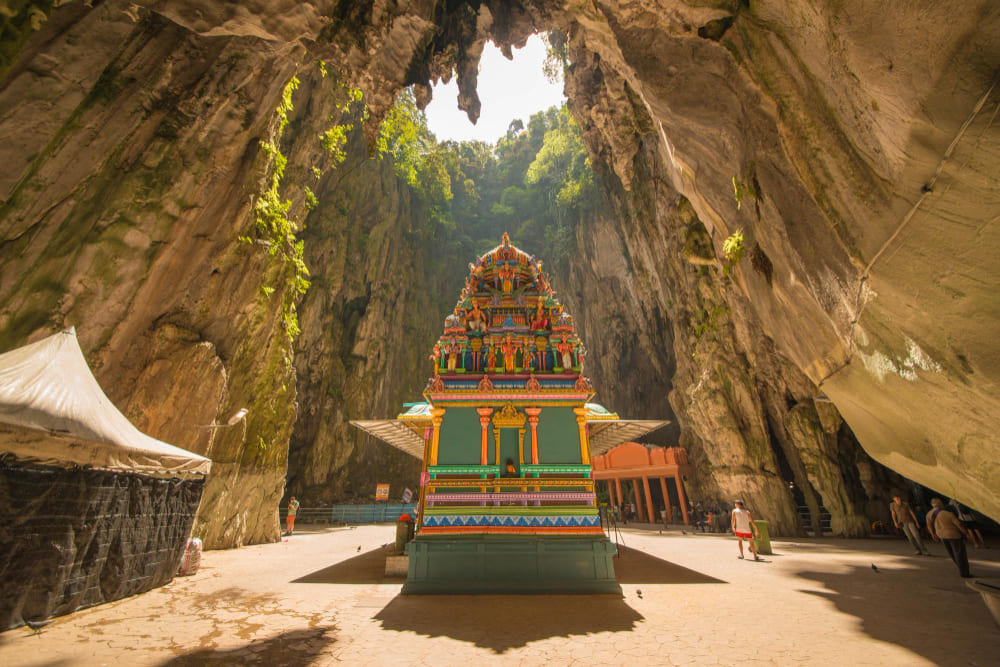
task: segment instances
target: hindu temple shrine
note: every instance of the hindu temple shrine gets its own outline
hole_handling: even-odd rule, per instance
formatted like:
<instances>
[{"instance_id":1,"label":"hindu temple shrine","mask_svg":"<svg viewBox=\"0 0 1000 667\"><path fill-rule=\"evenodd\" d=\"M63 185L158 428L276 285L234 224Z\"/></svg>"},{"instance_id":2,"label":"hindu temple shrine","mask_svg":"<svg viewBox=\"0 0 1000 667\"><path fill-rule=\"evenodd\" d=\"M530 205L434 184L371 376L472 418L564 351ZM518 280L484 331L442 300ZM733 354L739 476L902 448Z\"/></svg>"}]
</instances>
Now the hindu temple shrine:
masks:
<instances>
[{"instance_id":1,"label":"hindu temple shrine","mask_svg":"<svg viewBox=\"0 0 1000 667\"><path fill-rule=\"evenodd\" d=\"M557 298L539 259L513 246L505 233L500 244L469 265L469 272L454 311L445 318L443 332L428 356L434 368L423 393L424 401L407 404L395 419L356 421L352 424L423 461L415 538L407 545L408 575L404 593L621 592L615 579L613 559L616 549L603 530L595 496L592 457L668 423L654 420L625 420L592 401L596 392L582 371L586 351L570 315Z\"/></svg>"}]
</instances>

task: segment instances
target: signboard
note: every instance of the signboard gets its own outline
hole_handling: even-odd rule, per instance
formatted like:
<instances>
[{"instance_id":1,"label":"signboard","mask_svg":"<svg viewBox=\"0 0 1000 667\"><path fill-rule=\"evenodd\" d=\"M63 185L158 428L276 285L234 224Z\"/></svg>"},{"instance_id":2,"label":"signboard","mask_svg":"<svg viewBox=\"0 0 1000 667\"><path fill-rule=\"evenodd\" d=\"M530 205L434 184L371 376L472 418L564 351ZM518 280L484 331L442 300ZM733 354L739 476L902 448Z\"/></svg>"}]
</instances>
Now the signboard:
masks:
<instances>
[{"instance_id":1,"label":"signboard","mask_svg":"<svg viewBox=\"0 0 1000 667\"><path fill-rule=\"evenodd\" d=\"M376 493L376 501L386 501L388 500L390 484L383 484L379 483L381 484L377 484Z\"/></svg>"},{"instance_id":2,"label":"signboard","mask_svg":"<svg viewBox=\"0 0 1000 667\"><path fill-rule=\"evenodd\" d=\"M403 503L409 503L412 499L413 495L411 490L409 488L405 488L402 495L402 499Z\"/></svg>"}]
</instances>

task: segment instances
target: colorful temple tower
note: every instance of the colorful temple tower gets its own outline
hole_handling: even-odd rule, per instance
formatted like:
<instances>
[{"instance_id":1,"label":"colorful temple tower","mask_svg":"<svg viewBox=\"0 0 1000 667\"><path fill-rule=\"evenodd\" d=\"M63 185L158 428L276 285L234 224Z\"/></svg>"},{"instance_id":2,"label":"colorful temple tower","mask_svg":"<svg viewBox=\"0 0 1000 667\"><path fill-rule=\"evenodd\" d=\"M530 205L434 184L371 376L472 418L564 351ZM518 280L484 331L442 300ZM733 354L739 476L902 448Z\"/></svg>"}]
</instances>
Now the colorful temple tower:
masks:
<instances>
[{"instance_id":1,"label":"colorful temple tower","mask_svg":"<svg viewBox=\"0 0 1000 667\"><path fill-rule=\"evenodd\" d=\"M603 532L595 500L591 458L668 422L623 420L591 400L595 392L582 372L585 351L572 319L557 300L540 261L513 246L505 233L501 244L473 262L454 312L445 319L443 334L432 351L433 373L424 392L425 402L411 404L395 419L351 422L356 426L423 461L416 537L408 544L409 568L404 593L590 592L620 592L613 570L615 547Z\"/></svg>"}]
</instances>

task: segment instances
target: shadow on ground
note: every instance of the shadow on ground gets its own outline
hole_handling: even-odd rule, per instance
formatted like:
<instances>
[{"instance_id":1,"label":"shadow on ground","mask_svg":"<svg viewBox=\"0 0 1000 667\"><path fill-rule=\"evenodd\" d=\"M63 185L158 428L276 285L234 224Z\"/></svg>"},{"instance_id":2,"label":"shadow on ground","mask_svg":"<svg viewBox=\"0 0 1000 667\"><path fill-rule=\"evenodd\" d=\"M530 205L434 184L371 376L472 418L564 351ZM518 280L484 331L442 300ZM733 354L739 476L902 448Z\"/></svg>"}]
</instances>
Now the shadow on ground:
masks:
<instances>
[{"instance_id":1,"label":"shadow on ground","mask_svg":"<svg viewBox=\"0 0 1000 667\"><path fill-rule=\"evenodd\" d=\"M244 646L228 650L212 649L203 649L182 655L162 663L162 667L195 667L245 665L301 665L308 664L323 653L335 640L332 626L328 626L289 631L270 638L252 642Z\"/></svg>"},{"instance_id":2,"label":"shadow on ground","mask_svg":"<svg viewBox=\"0 0 1000 667\"><path fill-rule=\"evenodd\" d=\"M471 643L499 654L524 646L531 642L558 636L566 637L604 632L630 632L643 617L616 595L503 595L410 595L397 597L373 617L381 623L383 629L401 632L412 632L430 637L446 637Z\"/></svg>"},{"instance_id":3,"label":"shadow on ground","mask_svg":"<svg viewBox=\"0 0 1000 667\"><path fill-rule=\"evenodd\" d=\"M621 584L709 584L726 582L628 547L619 546L620 555L614 558L616 578ZM386 577L385 572L385 557L391 553L391 547L380 547L295 579L291 583L363 584L384 584L403 583L406 577Z\"/></svg>"},{"instance_id":4,"label":"shadow on ground","mask_svg":"<svg viewBox=\"0 0 1000 667\"><path fill-rule=\"evenodd\" d=\"M391 547L379 547L322 569L316 571L294 580L290 583L362 584L371 583L401 583L405 582L405 577L386 577L385 572L385 558L392 553Z\"/></svg>"},{"instance_id":5,"label":"shadow on ground","mask_svg":"<svg viewBox=\"0 0 1000 667\"><path fill-rule=\"evenodd\" d=\"M876 572L870 565L854 566L847 572L840 568L835 572L802 571L797 576L814 581L827 590L805 590L801 591L826 599L841 612L859 618L861 630L873 638L898 645L922 656L936 664L995 664L1000 651L1000 634L979 594L968 588L949 558L919 559L914 567L882 566ZM977 563L973 570L980 580L1000 581L1000 566ZM934 578L928 586L928 563Z\"/></svg>"},{"instance_id":6,"label":"shadow on ground","mask_svg":"<svg viewBox=\"0 0 1000 667\"><path fill-rule=\"evenodd\" d=\"M619 556L614 558L614 565L616 578L620 584L705 584L728 583L718 579L653 556L642 551L619 545Z\"/></svg>"}]
</instances>

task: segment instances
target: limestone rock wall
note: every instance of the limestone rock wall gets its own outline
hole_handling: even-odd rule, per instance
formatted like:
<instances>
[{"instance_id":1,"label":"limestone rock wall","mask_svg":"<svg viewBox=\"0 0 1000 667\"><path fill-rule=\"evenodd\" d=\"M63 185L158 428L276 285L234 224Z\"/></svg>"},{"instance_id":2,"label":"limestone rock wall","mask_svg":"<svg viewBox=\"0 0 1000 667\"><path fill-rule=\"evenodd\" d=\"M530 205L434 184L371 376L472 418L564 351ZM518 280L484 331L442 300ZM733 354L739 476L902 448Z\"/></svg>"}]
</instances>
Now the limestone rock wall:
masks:
<instances>
[{"instance_id":1,"label":"limestone rock wall","mask_svg":"<svg viewBox=\"0 0 1000 667\"><path fill-rule=\"evenodd\" d=\"M1000 515L997 425L995 419L997 342L983 333L996 327L997 228L987 222L996 216L996 150L1000 136L993 117L1000 101L996 75L1000 66L1000 9L989 3L931 3L887 8L855 3L806 7L775 2L721 3L708 7L666 2L647 4L604 2L562 17L574 66L596 69L607 95L592 106L573 105L590 130L588 141L596 162L610 164L626 188L638 187L637 157L654 144L666 184L689 199L719 255L725 238L741 229L748 258L733 269L731 280L746 298L742 310L730 306L737 326L760 327L791 362L818 388L815 398L832 400L868 452L897 471L995 516ZM610 110L635 119L621 124Z\"/></svg>"},{"instance_id":2,"label":"limestone rock wall","mask_svg":"<svg viewBox=\"0 0 1000 667\"><path fill-rule=\"evenodd\" d=\"M45 335L52 330L75 324L84 352L109 396L142 430L214 459L195 531L212 548L278 538L276 506L283 490L288 437L295 414L295 388L290 349L280 317L293 296L279 279L270 300L261 299L261 284L285 271L273 258L236 238L253 227L253 202L274 166L259 146L278 132L274 112L286 82L294 73L302 47L240 36L200 37L166 19L128 3L111 1L89 6L74 2L54 12L27 43L21 58L8 71L0 89L0 160L5 166L0 177L0 343L5 349ZM246 420L230 428L204 428L244 407L250 409Z\"/></svg>"},{"instance_id":3,"label":"limestone rock wall","mask_svg":"<svg viewBox=\"0 0 1000 667\"><path fill-rule=\"evenodd\" d=\"M418 232L427 217L406 184L394 172L390 160L369 159L358 108L342 112L337 89L342 86L332 74L320 78L315 67L305 73L296 99L302 99L289 123L302 137L317 137L332 124L350 125L344 163L328 170L318 179L310 172L317 152L323 152L315 140L296 143L289 154L289 183L311 183L318 204L307 214L302 235L313 282L299 307L301 330L295 348L299 409L289 449L289 492L311 505L373 500L376 482L390 483L390 497L397 501L406 486L415 491L419 481L419 461L365 435L347 422L352 419L395 417L404 401L418 400L432 366L427 356L450 304L445 302L460 286L461 261L442 273L431 272L429 263L435 244Z\"/></svg>"}]
</instances>

